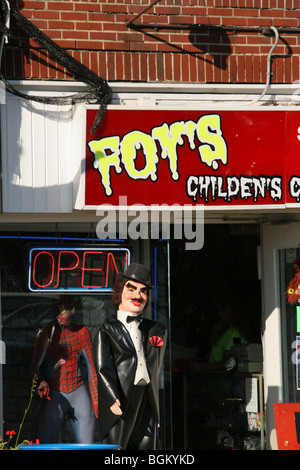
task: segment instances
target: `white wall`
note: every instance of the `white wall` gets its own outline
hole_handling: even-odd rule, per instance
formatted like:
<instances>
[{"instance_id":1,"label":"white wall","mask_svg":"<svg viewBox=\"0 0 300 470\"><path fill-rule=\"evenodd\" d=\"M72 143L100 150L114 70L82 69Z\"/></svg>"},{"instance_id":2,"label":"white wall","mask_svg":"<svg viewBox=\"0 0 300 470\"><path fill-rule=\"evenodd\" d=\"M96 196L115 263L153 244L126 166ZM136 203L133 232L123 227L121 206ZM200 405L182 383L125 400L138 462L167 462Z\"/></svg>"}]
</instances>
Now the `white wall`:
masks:
<instances>
[{"instance_id":1,"label":"white wall","mask_svg":"<svg viewBox=\"0 0 300 470\"><path fill-rule=\"evenodd\" d=\"M83 106L59 105L47 105L7 95L5 105L1 105L1 142L2 164L2 208L3 212L44 213L67 213L72 212L77 196L77 191L82 172L82 161L84 161L85 111Z\"/></svg>"}]
</instances>

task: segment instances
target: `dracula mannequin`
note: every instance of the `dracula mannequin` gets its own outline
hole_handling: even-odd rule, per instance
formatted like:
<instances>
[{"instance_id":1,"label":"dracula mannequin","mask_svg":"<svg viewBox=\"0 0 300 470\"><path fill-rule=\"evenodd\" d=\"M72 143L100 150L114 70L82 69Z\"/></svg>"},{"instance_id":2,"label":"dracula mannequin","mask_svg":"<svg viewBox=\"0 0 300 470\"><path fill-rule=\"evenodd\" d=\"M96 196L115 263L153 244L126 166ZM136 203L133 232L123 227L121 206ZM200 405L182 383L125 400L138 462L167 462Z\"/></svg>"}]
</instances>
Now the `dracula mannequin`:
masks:
<instances>
[{"instance_id":1,"label":"dracula mannequin","mask_svg":"<svg viewBox=\"0 0 300 470\"><path fill-rule=\"evenodd\" d=\"M89 329L85 326L71 326L71 318L75 310L72 298L67 296L62 296L59 303L57 318L38 333L33 361L33 368L39 379L38 394L43 400L38 416L36 431L36 437L43 443L51 443L56 442L57 435L63 424L65 415L69 415L74 433L76 443L94 443L94 437L95 419L98 415L98 395L97 376L93 360L91 335ZM88 368L90 397L80 374L80 368L79 361L82 356L85 360Z\"/></svg>"},{"instance_id":2,"label":"dracula mannequin","mask_svg":"<svg viewBox=\"0 0 300 470\"><path fill-rule=\"evenodd\" d=\"M143 312L148 302L148 295L151 288L150 270L143 265L131 263L124 274L119 274L115 285L112 301L117 308L117 316L113 316L106 320L100 329L95 339L95 363L98 374L99 392L99 416L100 438L104 444L118 444L123 449L155 450L156 446L156 434L159 418L158 379L166 344L167 334L165 326L159 322L143 318Z\"/></svg>"}]
</instances>

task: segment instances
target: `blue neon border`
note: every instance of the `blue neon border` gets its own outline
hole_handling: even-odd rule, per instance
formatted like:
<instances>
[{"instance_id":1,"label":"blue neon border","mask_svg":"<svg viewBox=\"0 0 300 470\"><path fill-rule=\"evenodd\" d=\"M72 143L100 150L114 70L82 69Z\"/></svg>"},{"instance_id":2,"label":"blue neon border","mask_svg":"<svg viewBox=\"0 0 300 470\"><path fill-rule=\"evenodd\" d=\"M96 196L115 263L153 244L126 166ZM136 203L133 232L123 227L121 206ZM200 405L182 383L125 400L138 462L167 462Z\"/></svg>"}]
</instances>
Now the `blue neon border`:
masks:
<instances>
[{"instance_id":1,"label":"blue neon border","mask_svg":"<svg viewBox=\"0 0 300 470\"><path fill-rule=\"evenodd\" d=\"M46 293L64 292L91 293L95 292L100 293L110 293L114 290L111 288L55 288L33 289L31 288L30 283L32 266L31 259L31 254L33 250L54 250L56 251L65 249L75 249L81 251L86 250L97 251L101 250L106 251L126 251L128 255L128 266L130 263L130 249L123 247L109 247L96 246L98 247L92 246L79 247L77 246L68 245L64 247L62 246L52 247L54 246L41 246L31 247L29 251L29 260L28 283L28 288L30 292L39 293ZM74 240L73 238L70 240Z\"/></svg>"}]
</instances>

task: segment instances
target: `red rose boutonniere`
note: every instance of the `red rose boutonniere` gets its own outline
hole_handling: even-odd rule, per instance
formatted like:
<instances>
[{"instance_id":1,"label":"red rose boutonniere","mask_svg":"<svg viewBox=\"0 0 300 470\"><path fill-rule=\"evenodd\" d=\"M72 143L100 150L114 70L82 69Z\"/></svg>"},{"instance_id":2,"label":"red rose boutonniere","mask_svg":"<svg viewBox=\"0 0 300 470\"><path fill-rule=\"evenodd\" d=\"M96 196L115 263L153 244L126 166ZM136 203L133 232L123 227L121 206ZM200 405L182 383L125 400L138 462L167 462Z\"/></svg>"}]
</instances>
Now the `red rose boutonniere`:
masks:
<instances>
[{"instance_id":1,"label":"red rose boutonniere","mask_svg":"<svg viewBox=\"0 0 300 470\"><path fill-rule=\"evenodd\" d=\"M152 336L149 340L152 346L160 347L163 346L163 340L158 336Z\"/></svg>"}]
</instances>

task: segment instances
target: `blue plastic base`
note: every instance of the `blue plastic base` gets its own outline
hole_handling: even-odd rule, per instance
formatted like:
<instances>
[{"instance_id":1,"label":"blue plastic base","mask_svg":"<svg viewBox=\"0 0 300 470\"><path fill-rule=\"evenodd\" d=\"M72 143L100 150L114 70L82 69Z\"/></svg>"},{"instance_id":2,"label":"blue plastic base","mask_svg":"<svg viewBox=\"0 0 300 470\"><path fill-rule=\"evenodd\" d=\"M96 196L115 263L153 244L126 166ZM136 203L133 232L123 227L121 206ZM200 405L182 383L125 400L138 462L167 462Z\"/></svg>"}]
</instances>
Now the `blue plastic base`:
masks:
<instances>
[{"instance_id":1,"label":"blue plastic base","mask_svg":"<svg viewBox=\"0 0 300 470\"><path fill-rule=\"evenodd\" d=\"M118 445L95 444L69 444L67 443L61 444L42 444L22 445L18 446L18 450L119 450L122 448Z\"/></svg>"}]
</instances>

